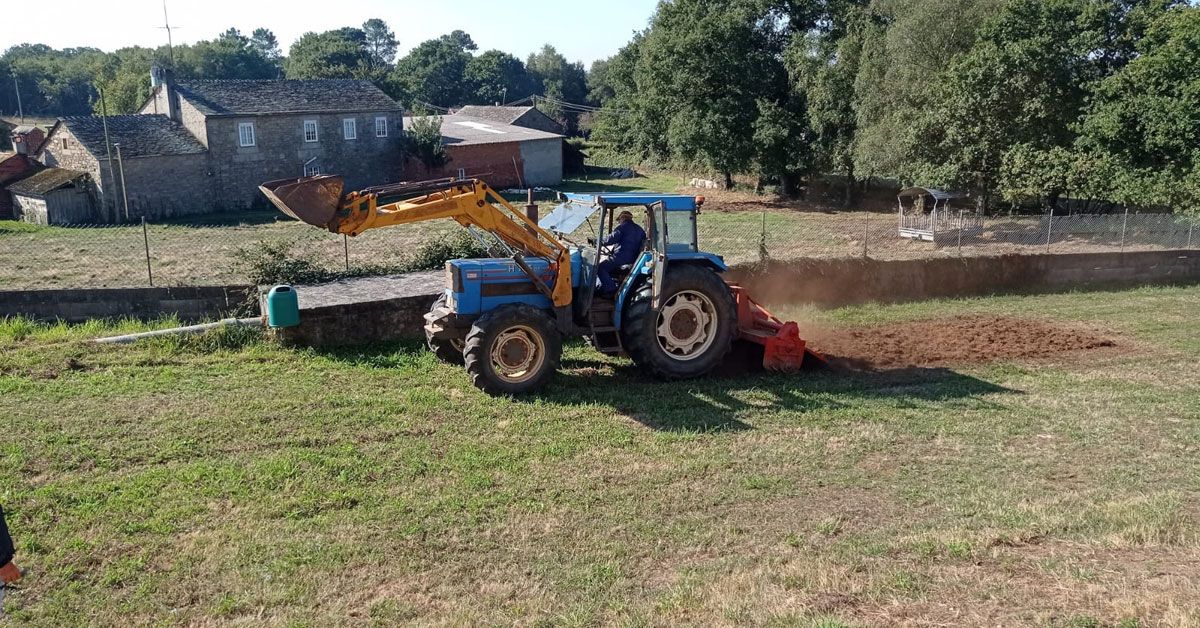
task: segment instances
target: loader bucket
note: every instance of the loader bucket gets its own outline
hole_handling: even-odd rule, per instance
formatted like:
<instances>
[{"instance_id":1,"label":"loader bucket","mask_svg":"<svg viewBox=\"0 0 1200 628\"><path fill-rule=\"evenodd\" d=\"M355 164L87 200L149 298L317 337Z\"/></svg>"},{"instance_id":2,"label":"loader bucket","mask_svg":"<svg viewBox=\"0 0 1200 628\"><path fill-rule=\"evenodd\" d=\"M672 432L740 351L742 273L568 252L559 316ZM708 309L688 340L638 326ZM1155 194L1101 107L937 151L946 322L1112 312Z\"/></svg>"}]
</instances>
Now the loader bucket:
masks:
<instances>
[{"instance_id":1,"label":"loader bucket","mask_svg":"<svg viewBox=\"0 0 1200 628\"><path fill-rule=\"evenodd\" d=\"M343 177L334 175L321 175L310 177L276 180L259 185L260 189L274 205L284 213L300 221L317 227L330 228L341 202L344 185Z\"/></svg>"}]
</instances>

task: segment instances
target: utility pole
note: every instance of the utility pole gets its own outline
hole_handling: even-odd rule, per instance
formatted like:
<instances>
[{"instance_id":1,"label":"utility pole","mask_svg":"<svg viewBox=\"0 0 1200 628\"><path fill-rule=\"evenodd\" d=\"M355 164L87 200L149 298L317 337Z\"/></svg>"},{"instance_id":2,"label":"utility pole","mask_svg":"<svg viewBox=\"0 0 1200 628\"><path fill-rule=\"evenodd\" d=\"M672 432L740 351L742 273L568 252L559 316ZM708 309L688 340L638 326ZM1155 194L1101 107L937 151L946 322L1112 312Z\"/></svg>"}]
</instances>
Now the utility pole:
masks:
<instances>
[{"instance_id":1,"label":"utility pole","mask_svg":"<svg viewBox=\"0 0 1200 628\"><path fill-rule=\"evenodd\" d=\"M23 108L20 95L18 78L14 69L11 73L14 84L14 88L16 95L19 113L20 120L22 124L24 123Z\"/></svg>"},{"instance_id":2,"label":"utility pole","mask_svg":"<svg viewBox=\"0 0 1200 628\"><path fill-rule=\"evenodd\" d=\"M170 64L173 69L174 67L172 30L179 27L173 27L169 24L169 20L167 12L166 0L163 0L164 26L158 28L166 30L168 38L168 51Z\"/></svg>"},{"instance_id":3,"label":"utility pole","mask_svg":"<svg viewBox=\"0 0 1200 628\"><path fill-rule=\"evenodd\" d=\"M123 167L123 162L121 154L121 147L119 142L114 144L117 151L118 169L119 167L121 185L124 202L124 217L127 222L129 219L129 209L125 178Z\"/></svg>"},{"instance_id":4,"label":"utility pole","mask_svg":"<svg viewBox=\"0 0 1200 628\"><path fill-rule=\"evenodd\" d=\"M113 167L113 160L112 149L107 122L107 111L104 90L98 87L99 94L101 99L101 114L106 147L107 159L107 164L109 176L109 187L104 188L104 194L107 205L111 196L110 188L116 185L116 179ZM117 209L114 198L112 204L113 215L115 219L117 213Z\"/></svg>"}]
</instances>

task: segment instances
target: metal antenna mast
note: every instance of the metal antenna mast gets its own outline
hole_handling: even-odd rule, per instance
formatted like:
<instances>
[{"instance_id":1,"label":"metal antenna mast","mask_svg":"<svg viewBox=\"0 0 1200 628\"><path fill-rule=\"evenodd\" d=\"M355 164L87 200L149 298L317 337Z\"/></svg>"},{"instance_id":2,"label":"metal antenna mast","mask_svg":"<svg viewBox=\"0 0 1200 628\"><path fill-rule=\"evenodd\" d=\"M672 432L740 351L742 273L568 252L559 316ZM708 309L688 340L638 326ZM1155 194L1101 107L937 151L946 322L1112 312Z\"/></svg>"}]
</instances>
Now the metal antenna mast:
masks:
<instances>
[{"instance_id":1,"label":"metal antenna mast","mask_svg":"<svg viewBox=\"0 0 1200 628\"><path fill-rule=\"evenodd\" d=\"M173 51L172 31L179 27L173 27L169 24L169 20L167 10L166 0L163 0L164 26L158 28L166 30L168 38L168 47L169 59L172 66L174 66Z\"/></svg>"}]
</instances>

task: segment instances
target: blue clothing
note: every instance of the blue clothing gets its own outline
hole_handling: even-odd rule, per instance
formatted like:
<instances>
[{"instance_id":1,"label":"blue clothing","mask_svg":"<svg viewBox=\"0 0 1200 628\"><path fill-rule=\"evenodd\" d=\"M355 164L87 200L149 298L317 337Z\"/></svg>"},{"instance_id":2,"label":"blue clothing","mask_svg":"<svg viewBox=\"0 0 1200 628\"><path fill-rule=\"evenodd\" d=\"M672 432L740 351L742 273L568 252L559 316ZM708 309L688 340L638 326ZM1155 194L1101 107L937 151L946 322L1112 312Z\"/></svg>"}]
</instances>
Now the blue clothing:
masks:
<instances>
[{"instance_id":1,"label":"blue clothing","mask_svg":"<svg viewBox=\"0 0 1200 628\"><path fill-rule=\"evenodd\" d=\"M610 258L602 261L597 268L597 274L600 284L600 295L607 296L614 294L617 290L617 286L610 273L623 265Z\"/></svg>"},{"instance_id":2,"label":"blue clothing","mask_svg":"<svg viewBox=\"0 0 1200 628\"><path fill-rule=\"evenodd\" d=\"M611 275L613 271L623 266L633 264L641 254L646 236L645 230L631 220L620 225L603 241L602 245L612 247L611 255L600 263L597 269L601 295L611 295L617 291L617 286Z\"/></svg>"},{"instance_id":3,"label":"blue clothing","mask_svg":"<svg viewBox=\"0 0 1200 628\"><path fill-rule=\"evenodd\" d=\"M603 241L603 245L613 247L610 258L616 262L616 267L631 264L637 259L643 250L646 232L632 220L621 224Z\"/></svg>"}]
</instances>

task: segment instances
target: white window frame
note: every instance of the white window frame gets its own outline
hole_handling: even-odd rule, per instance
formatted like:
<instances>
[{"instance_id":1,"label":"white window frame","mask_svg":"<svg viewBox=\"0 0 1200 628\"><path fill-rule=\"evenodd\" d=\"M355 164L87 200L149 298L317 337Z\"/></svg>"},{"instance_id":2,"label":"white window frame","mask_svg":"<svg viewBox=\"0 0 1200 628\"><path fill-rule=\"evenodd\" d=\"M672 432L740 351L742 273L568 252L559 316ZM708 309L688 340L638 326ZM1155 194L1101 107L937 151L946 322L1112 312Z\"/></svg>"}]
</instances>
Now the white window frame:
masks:
<instances>
[{"instance_id":1,"label":"white window frame","mask_svg":"<svg viewBox=\"0 0 1200 628\"><path fill-rule=\"evenodd\" d=\"M319 164L316 162L312 162L314 163L304 165L303 176L307 177L312 176L317 176L321 174Z\"/></svg>"},{"instance_id":2,"label":"white window frame","mask_svg":"<svg viewBox=\"0 0 1200 628\"><path fill-rule=\"evenodd\" d=\"M377 116L375 119L375 136L378 138L384 138L388 137L388 118L385 116Z\"/></svg>"},{"instance_id":3,"label":"white window frame","mask_svg":"<svg viewBox=\"0 0 1200 628\"><path fill-rule=\"evenodd\" d=\"M315 143L319 142L319 125L317 120L305 120L303 123L303 127L304 141L307 143ZM309 132L310 126L312 131L312 139L309 138Z\"/></svg>"},{"instance_id":4,"label":"white window frame","mask_svg":"<svg viewBox=\"0 0 1200 628\"><path fill-rule=\"evenodd\" d=\"M342 121L344 140L357 140L357 123L356 118L344 118Z\"/></svg>"},{"instance_id":5,"label":"white window frame","mask_svg":"<svg viewBox=\"0 0 1200 628\"><path fill-rule=\"evenodd\" d=\"M242 147L252 147L256 146L256 130L253 122L243 122L238 123L239 141L239 145ZM249 142L247 142L247 129L248 131Z\"/></svg>"}]
</instances>

